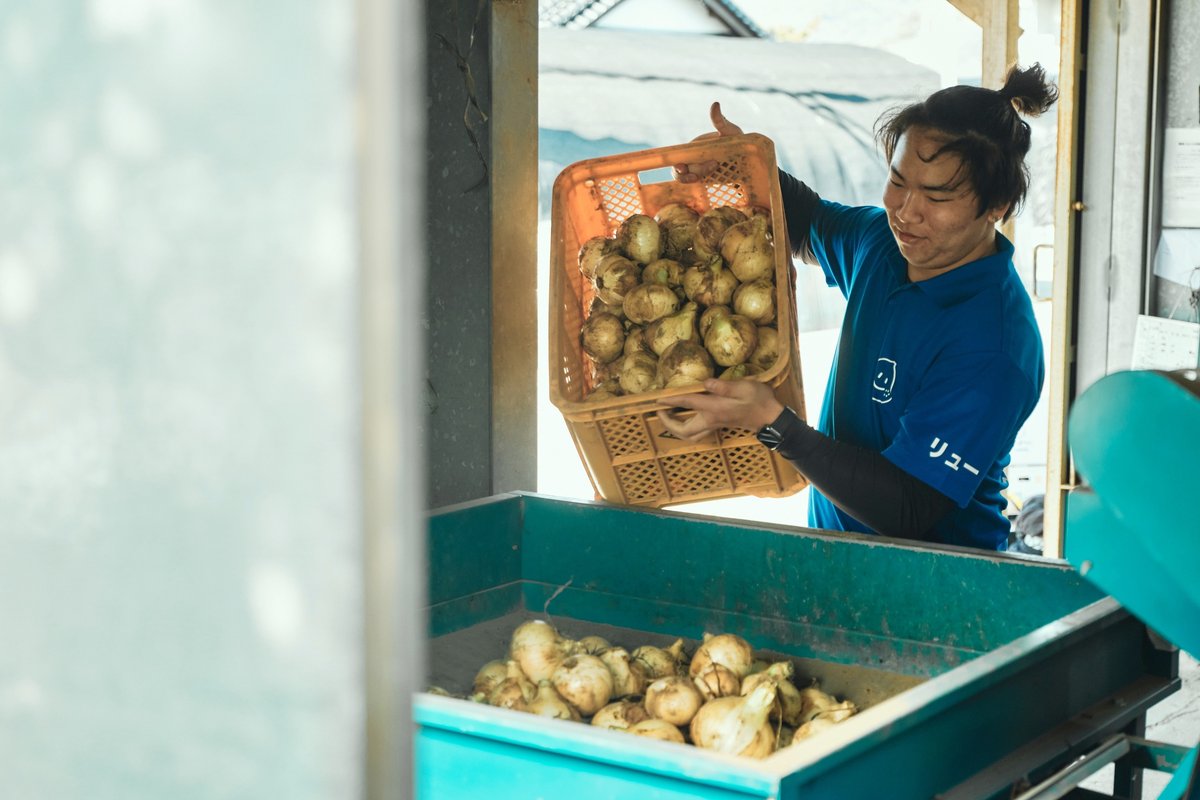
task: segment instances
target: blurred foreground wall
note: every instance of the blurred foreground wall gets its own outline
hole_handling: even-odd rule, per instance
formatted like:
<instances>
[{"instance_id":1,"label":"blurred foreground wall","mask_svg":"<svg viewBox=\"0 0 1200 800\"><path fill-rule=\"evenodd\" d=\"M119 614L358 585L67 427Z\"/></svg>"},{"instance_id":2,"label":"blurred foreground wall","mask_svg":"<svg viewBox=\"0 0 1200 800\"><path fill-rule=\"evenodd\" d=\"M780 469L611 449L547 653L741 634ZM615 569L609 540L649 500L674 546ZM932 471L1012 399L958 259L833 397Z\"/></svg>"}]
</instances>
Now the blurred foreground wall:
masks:
<instances>
[{"instance_id":1,"label":"blurred foreground wall","mask_svg":"<svg viewBox=\"0 0 1200 800\"><path fill-rule=\"evenodd\" d=\"M0 5L0 755L0 798L348 798L360 792L362 663L353 122L354 4L335 0L246 2L185 0L8 0Z\"/></svg>"}]
</instances>

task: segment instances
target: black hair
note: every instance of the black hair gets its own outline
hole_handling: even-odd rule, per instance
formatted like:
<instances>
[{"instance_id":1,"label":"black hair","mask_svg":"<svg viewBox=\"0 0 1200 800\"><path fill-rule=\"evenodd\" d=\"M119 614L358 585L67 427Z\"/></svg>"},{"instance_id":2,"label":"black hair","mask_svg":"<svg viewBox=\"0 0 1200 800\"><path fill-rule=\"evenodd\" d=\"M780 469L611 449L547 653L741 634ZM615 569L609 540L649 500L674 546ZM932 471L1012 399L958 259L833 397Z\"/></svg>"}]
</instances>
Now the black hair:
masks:
<instances>
[{"instance_id":1,"label":"black hair","mask_svg":"<svg viewBox=\"0 0 1200 800\"><path fill-rule=\"evenodd\" d=\"M890 162L902 134L912 127L929 129L942 145L926 160L930 162L946 152L957 154L961 163L959 174L955 176L954 186L968 180L979 200L978 213L1007 204L1006 220L1021 206L1028 188L1029 172L1024 159L1030 148L1030 127L1019 115L1036 116L1048 110L1058 98L1057 88L1047 81L1043 68L1037 63L1025 69L1015 65L1009 69L1003 88L998 90L958 85L934 92L926 100L886 112L875 125L875 137Z\"/></svg>"}]
</instances>

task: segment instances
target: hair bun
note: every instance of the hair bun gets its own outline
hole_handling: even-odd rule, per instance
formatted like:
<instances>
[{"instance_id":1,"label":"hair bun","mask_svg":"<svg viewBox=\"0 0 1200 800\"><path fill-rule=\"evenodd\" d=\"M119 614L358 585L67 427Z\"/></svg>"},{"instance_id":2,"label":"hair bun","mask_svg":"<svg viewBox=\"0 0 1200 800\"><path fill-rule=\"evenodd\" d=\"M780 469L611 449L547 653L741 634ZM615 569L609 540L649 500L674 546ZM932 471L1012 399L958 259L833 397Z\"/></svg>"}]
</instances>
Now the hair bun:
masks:
<instances>
[{"instance_id":1,"label":"hair bun","mask_svg":"<svg viewBox=\"0 0 1200 800\"><path fill-rule=\"evenodd\" d=\"M1017 113L1029 116L1037 116L1046 111L1055 103L1058 97L1057 87L1047 81L1044 69L1036 63L1023 70L1017 65L1012 66L1008 71L1004 85L999 91L1000 96L1009 102Z\"/></svg>"}]
</instances>

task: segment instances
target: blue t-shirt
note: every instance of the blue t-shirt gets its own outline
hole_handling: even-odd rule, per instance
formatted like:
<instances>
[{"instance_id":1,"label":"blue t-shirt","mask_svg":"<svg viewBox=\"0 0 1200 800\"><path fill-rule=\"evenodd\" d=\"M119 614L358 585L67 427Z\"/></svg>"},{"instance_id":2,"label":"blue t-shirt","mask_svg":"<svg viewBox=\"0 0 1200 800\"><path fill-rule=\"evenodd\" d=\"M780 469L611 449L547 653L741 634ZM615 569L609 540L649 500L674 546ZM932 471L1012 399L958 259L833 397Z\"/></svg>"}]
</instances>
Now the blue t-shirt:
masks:
<instances>
[{"instance_id":1,"label":"blue t-shirt","mask_svg":"<svg viewBox=\"0 0 1200 800\"><path fill-rule=\"evenodd\" d=\"M1004 474L1016 435L1038 401L1044 377L1043 352L1031 302L1012 264L1013 244L997 233L998 252L922 282L912 283L881 207L848 207L822 200L814 211L809 241L830 285L841 289L848 303L820 417L819 430L832 437L880 452L894 464L952 499L957 506L935 526L937 541L993 550L1004 546L1009 530L1002 491L1008 486ZM842 511L814 488L810 500L809 525L821 529L872 532Z\"/></svg>"}]
</instances>

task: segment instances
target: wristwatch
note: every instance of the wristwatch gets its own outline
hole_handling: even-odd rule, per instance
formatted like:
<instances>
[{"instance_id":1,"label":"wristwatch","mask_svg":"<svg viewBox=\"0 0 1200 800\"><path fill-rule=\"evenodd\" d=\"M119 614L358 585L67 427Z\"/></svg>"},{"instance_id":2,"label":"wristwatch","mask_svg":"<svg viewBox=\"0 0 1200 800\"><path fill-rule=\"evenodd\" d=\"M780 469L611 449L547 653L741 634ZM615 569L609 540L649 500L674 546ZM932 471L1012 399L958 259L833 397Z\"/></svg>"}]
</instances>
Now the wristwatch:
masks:
<instances>
[{"instance_id":1,"label":"wristwatch","mask_svg":"<svg viewBox=\"0 0 1200 800\"><path fill-rule=\"evenodd\" d=\"M786 405L779 416L772 422L762 427L756 434L758 441L772 451L777 451L783 443L788 435L800 421L795 411Z\"/></svg>"}]
</instances>

